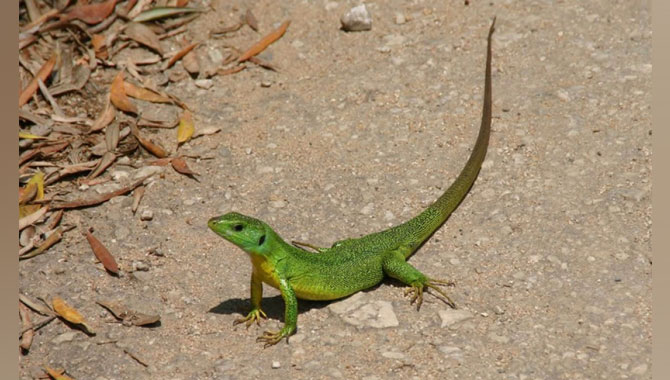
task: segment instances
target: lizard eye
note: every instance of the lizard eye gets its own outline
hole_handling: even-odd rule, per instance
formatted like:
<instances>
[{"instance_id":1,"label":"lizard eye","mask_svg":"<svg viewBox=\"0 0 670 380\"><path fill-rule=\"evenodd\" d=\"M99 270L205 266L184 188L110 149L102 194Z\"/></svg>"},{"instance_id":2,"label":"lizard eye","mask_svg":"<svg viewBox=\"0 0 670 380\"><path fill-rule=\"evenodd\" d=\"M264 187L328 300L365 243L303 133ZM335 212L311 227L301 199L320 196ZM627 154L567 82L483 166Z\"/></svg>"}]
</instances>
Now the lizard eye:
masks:
<instances>
[{"instance_id":1,"label":"lizard eye","mask_svg":"<svg viewBox=\"0 0 670 380\"><path fill-rule=\"evenodd\" d=\"M244 227L242 224L237 224L233 226L233 229L238 232L242 231Z\"/></svg>"},{"instance_id":2,"label":"lizard eye","mask_svg":"<svg viewBox=\"0 0 670 380\"><path fill-rule=\"evenodd\" d=\"M266 237L265 235L262 235L259 240L258 243L259 246L263 245L264 242Z\"/></svg>"}]
</instances>

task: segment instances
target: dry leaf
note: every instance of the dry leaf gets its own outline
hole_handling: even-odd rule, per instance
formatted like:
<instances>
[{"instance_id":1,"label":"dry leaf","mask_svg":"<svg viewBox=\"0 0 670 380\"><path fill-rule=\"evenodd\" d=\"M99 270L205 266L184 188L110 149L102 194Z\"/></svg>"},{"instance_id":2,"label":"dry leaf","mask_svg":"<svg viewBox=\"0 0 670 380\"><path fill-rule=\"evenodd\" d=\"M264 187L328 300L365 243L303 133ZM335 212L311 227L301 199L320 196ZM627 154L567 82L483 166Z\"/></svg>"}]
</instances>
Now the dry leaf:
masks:
<instances>
[{"instance_id":1,"label":"dry leaf","mask_svg":"<svg viewBox=\"0 0 670 380\"><path fill-rule=\"evenodd\" d=\"M220 127L209 126L207 127L201 128L197 131L194 133L193 137L197 137L207 135L211 135L221 131Z\"/></svg>"},{"instance_id":2,"label":"dry leaf","mask_svg":"<svg viewBox=\"0 0 670 380\"><path fill-rule=\"evenodd\" d=\"M136 86L129 82L124 82L124 86L126 94L131 97L151 102L158 103L172 103L172 99L166 97L148 89Z\"/></svg>"},{"instance_id":3,"label":"dry leaf","mask_svg":"<svg viewBox=\"0 0 670 380\"><path fill-rule=\"evenodd\" d=\"M147 165L150 166L164 166L169 165L173 158L169 157L165 157L167 158L162 158L150 161L147 162Z\"/></svg>"},{"instance_id":4,"label":"dry leaf","mask_svg":"<svg viewBox=\"0 0 670 380\"><path fill-rule=\"evenodd\" d=\"M22 324L22 328L26 331L21 335L20 344L20 348L24 351L29 351L34 335L34 330L32 327L29 310L23 303L19 302L19 313Z\"/></svg>"},{"instance_id":5,"label":"dry leaf","mask_svg":"<svg viewBox=\"0 0 670 380\"><path fill-rule=\"evenodd\" d=\"M108 151L102 157L99 161L97 166L87 177L88 180L94 179L103 172L116 160L117 156L113 153Z\"/></svg>"},{"instance_id":6,"label":"dry leaf","mask_svg":"<svg viewBox=\"0 0 670 380\"><path fill-rule=\"evenodd\" d=\"M173 168L179 173L192 176L193 175L197 175L198 173L192 171L188 166L185 160L181 157L177 157L172 159L171 163Z\"/></svg>"},{"instance_id":7,"label":"dry leaf","mask_svg":"<svg viewBox=\"0 0 670 380\"><path fill-rule=\"evenodd\" d=\"M19 231L20 231L36 222L44 216L48 210L48 209L47 205L34 212L30 214L19 219Z\"/></svg>"},{"instance_id":8,"label":"dry leaf","mask_svg":"<svg viewBox=\"0 0 670 380\"><path fill-rule=\"evenodd\" d=\"M19 218L21 219L26 217L36 212L40 209L40 205L38 204L27 204L25 205L19 205Z\"/></svg>"},{"instance_id":9,"label":"dry leaf","mask_svg":"<svg viewBox=\"0 0 670 380\"><path fill-rule=\"evenodd\" d=\"M90 231L86 231L86 237L95 255L98 259L108 271L118 276L119 269L118 265L109 251L97 238L95 238Z\"/></svg>"},{"instance_id":10,"label":"dry leaf","mask_svg":"<svg viewBox=\"0 0 670 380\"><path fill-rule=\"evenodd\" d=\"M48 138L43 136L39 136L25 132L21 131L19 131L19 138L26 139L38 140L41 139L48 139Z\"/></svg>"},{"instance_id":11,"label":"dry leaf","mask_svg":"<svg viewBox=\"0 0 670 380\"><path fill-rule=\"evenodd\" d=\"M123 321L124 325L129 324L140 326L154 324L161 320L159 315L149 315L132 310L122 303L118 301L95 301L100 305L110 311L115 318Z\"/></svg>"},{"instance_id":12,"label":"dry leaf","mask_svg":"<svg viewBox=\"0 0 670 380\"><path fill-rule=\"evenodd\" d=\"M33 183L29 183L31 184L27 184L24 188L19 188L19 205L22 205L27 203L33 200L37 194L37 184Z\"/></svg>"},{"instance_id":13,"label":"dry leaf","mask_svg":"<svg viewBox=\"0 0 670 380\"><path fill-rule=\"evenodd\" d=\"M187 110L185 110L182 115L180 119L179 124L177 131L177 140L178 144L183 143L191 139L192 136L195 131L195 129L192 117L191 112Z\"/></svg>"},{"instance_id":14,"label":"dry leaf","mask_svg":"<svg viewBox=\"0 0 670 380\"><path fill-rule=\"evenodd\" d=\"M142 184L144 180L150 177L150 175L144 177L133 183L125 187L115 191L107 193L91 198L59 203L54 203L50 206L52 210L61 209L69 209L73 208L86 207L96 205L104 202L114 197L126 194Z\"/></svg>"},{"instance_id":15,"label":"dry leaf","mask_svg":"<svg viewBox=\"0 0 670 380\"><path fill-rule=\"evenodd\" d=\"M92 4L78 4L72 8L66 13L67 19L78 19L90 25L97 24L105 20L112 12L116 4L117 0L109 0L105 2Z\"/></svg>"},{"instance_id":16,"label":"dry leaf","mask_svg":"<svg viewBox=\"0 0 670 380\"><path fill-rule=\"evenodd\" d=\"M19 294L19 300L24 304L36 312L40 314L46 316L50 316L54 313L44 304L39 303L26 296L23 294Z\"/></svg>"},{"instance_id":17,"label":"dry leaf","mask_svg":"<svg viewBox=\"0 0 670 380\"><path fill-rule=\"evenodd\" d=\"M101 130L111 123L115 117L115 109L110 100L111 96L111 91L106 98L105 108L98 118L97 118L92 126L90 131L92 132L96 131Z\"/></svg>"},{"instance_id":18,"label":"dry leaf","mask_svg":"<svg viewBox=\"0 0 670 380\"><path fill-rule=\"evenodd\" d=\"M204 10L196 8L190 8L186 7L182 8L176 7L157 7L144 11L139 14L132 19L135 22L141 22L153 20L161 18L174 16L179 14L186 13L203 12Z\"/></svg>"},{"instance_id":19,"label":"dry leaf","mask_svg":"<svg viewBox=\"0 0 670 380\"><path fill-rule=\"evenodd\" d=\"M135 125L131 125L131 131L140 144L151 153L157 157L162 158L167 157L168 154L161 146L154 143L151 140L143 138L140 134L139 129Z\"/></svg>"},{"instance_id":20,"label":"dry leaf","mask_svg":"<svg viewBox=\"0 0 670 380\"><path fill-rule=\"evenodd\" d=\"M29 83L24 90L20 92L18 105L21 107L30 99L39 87L38 79L45 83L52 72L54 67L58 60L59 55L56 50L51 56L42 66L36 75Z\"/></svg>"},{"instance_id":21,"label":"dry leaf","mask_svg":"<svg viewBox=\"0 0 670 380\"><path fill-rule=\"evenodd\" d=\"M62 238L62 227L59 227L51 233L48 237L40 246L33 250L19 257L19 260L22 260L34 257L43 253L49 248L56 243Z\"/></svg>"},{"instance_id":22,"label":"dry leaf","mask_svg":"<svg viewBox=\"0 0 670 380\"><path fill-rule=\"evenodd\" d=\"M54 312L67 321L73 324L80 325L84 328L86 332L93 335L95 334L91 328L87 325L86 321L82 315L78 311L67 304L62 298L58 297L54 297L52 301L52 305Z\"/></svg>"},{"instance_id":23,"label":"dry leaf","mask_svg":"<svg viewBox=\"0 0 670 380\"><path fill-rule=\"evenodd\" d=\"M59 210L53 215L51 217L48 224L48 227L50 230L56 228L60 222L61 219L63 215L64 211L62 210L63 209Z\"/></svg>"},{"instance_id":24,"label":"dry leaf","mask_svg":"<svg viewBox=\"0 0 670 380\"><path fill-rule=\"evenodd\" d=\"M64 375L65 370L55 370L49 367L45 367L45 370L49 376L53 378L55 380L74 380L74 379L66 375Z\"/></svg>"},{"instance_id":25,"label":"dry leaf","mask_svg":"<svg viewBox=\"0 0 670 380\"><path fill-rule=\"evenodd\" d=\"M160 54L162 57L163 53L160 43L160 40L156 34L147 26L141 23L136 22L132 22L128 24L124 30L124 33L130 38L139 43L146 46Z\"/></svg>"},{"instance_id":26,"label":"dry leaf","mask_svg":"<svg viewBox=\"0 0 670 380\"><path fill-rule=\"evenodd\" d=\"M100 59L104 60L108 58L108 52L106 44L106 36L102 34L94 34L91 39L91 42L93 46L96 57Z\"/></svg>"},{"instance_id":27,"label":"dry leaf","mask_svg":"<svg viewBox=\"0 0 670 380\"><path fill-rule=\"evenodd\" d=\"M145 192L146 187L144 186L139 186L133 193L133 203L131 209L133 213L134 214L137 210L140 202Z\"/></svg>"},{"instance_id":28,"label":"dry leaf","mask_svg":"<svg viewBox=\"0 0 670 380\"><path fill-rule=\"evenodd\" d=\"M117 148L119 140L120 130L118 124L111 124L106 128L105 133L105 141L106 147L108 152L113 152Z\"/></svg>"},{"instance_id":29,"label":"dry leaf","mask_svg":"<svg viewBox=\"0 0 670 380\"><path fill-rule=\"evenodd\" d=\"M200 70L200 65L197 53L195 50L191 50L184 56L182 61L182 65L186 71L190 74L194 76L199 74Z\"/></svg>"},{"instance_id":30,"label":"dry leaf","mask_svg":"<svg viewBox=\"0 0 670 380\"><path fill-rule=\"evenodd\" d=\"M148 315L143 313L137 312L132 312L129 318L126 319L126 321L131 323L136 326L152 325L160 321L160 315Z\"/></svg>"},{"instance_id":31,"label":"dry leaf","mask_svg":"<svg viewBox=\"0 0 670 380\"><path fill-rule=\"evenodd\" d=\"M165 68L169 68L180 59L186 55L200 43L191 43L184 47L171 58L170 59L167 63ZM190 72L188 69L186 70Z\"/></svg>"},{"instance_id":32,"label":"dry leaf","mask_svg":"<svg viewBox=\"0 0 670 380\"><path fill-rule=\"evenodd\" d=\"M118 108L123 111L135 114L137 114L138 110L136 106L130 100L127 96L125 90L125 86L123 77L123 73L124 72L120 71L115 78L112 83L110 91L110 99L113 104Z\"/></svg>"},{"instance_id":33,"label":"dry leaf","mask_svg":"<svg viewBox=\"0 0 670 380\"><path fill-rule=\"evenodd\" d=\"M236 60L239 62L243 62L265 50L268 46L280 38L285 33L287 29L290 24L290 19L281 24L279 28L273 31L264 37L250 48Z\"/></svg>"},{"instance_id":34,"label":"dry leaf","mask_svg":"<svg viewBox=\"0 0 670 380\"><path fill-rule=\"evenodd\" d=\"M255 31L258 32L258 24L256 19L250 9L247 9L245 16L245 20L247 24L250 27Z\"/></svg>"},{"instance_id":35,"label":"dry leaf","mask_svg":"<svg viewBox=\"0 0 670 380\"><path fill-rule=\"evenodd\" d=\"M219 69L216 74L223 76L233 74L238 72L241 71L246 68L246 65L242 64L242 65L235 66L231 68L225 69Z\"/></svg>"}]
</instances>

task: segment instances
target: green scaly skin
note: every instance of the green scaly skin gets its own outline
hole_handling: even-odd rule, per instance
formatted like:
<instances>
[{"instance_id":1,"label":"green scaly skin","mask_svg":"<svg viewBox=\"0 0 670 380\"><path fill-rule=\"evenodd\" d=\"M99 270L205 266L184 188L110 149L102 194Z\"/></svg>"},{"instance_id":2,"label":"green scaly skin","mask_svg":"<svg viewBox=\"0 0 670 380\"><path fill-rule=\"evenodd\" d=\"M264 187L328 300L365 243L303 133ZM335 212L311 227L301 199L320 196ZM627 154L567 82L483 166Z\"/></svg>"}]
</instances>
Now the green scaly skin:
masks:
<instances>
[{"instance_id":1,"label":"green scaly skin","mask_svg":"<svg viewBox=\"0 0 670 380\"><path fill-rule=\"evenodd\" d=\"M412 303L417 302L417 309L421 306L424 289L433 289L441 295L444 302L455 308L450 298L436 286L452 284L450 282L429 278L405 261L426 240L440 227L465 197L477 177L486 154L490 135L492 98L491 89L491 39L495 23L495 17L488 33L484 100L481 125L475 145L469 159L455 181L434 203L413 219L392 228L358 238L339 241L329 248L319 248L303 243L288 244L267 224L251 217L232 212L209 220L208 225L214 232L247 252L252 262L251 289L251 299L252 309L246 317L236 320L235 324L244 322L248 326L267 317L261 309L262 283L278 288L285 302L285 323L280 331L266 332L258 338L266 347L292 335L297 327L297 298L309 300L333 300L347 296L380 283L386 274L410 286L406 293L412 293ZM318 252L307 251L299 246L312 248Z\"/></svg>"}]
</instances>

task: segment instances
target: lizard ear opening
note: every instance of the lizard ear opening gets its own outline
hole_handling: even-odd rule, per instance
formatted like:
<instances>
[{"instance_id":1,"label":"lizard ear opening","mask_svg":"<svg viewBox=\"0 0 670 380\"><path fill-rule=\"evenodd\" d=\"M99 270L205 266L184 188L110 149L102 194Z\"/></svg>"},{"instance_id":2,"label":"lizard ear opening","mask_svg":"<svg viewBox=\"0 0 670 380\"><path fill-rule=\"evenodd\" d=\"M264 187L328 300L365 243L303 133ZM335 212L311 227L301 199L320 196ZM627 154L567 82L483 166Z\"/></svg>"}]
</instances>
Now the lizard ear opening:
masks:
<instances>
[{"instance_id":1,"label":"lizard ear opening","mask_svg":"<svg viewBox=\"0 0 670 380\"><path fill-rule=\"evenodd\" d=\"M262 235L259 240L258 243L259 246L263 245L263 244L265 241L266 235Z\"/></svg>"}]
</instances>

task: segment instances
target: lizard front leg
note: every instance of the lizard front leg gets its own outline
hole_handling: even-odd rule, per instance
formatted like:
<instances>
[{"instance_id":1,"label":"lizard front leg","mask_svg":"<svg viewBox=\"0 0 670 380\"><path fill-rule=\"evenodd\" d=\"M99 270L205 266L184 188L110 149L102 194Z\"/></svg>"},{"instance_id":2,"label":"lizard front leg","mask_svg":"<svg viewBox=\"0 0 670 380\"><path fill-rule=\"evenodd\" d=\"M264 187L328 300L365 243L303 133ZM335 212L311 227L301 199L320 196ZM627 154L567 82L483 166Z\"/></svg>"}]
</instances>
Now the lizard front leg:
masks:
<instances>
[{"instance_id":1,"label":"lizard front leg","mask_svg":"<svg viewBox=\"0 0 670 380\"><path fill-rule=\"evenodd\" d=\"M405 261L405 251L412 249L408 247L401 247L386 254L382 264L384 272L389 276L394 278L410 286L404 294L412 294L411 303L417 302L417 310L419 310L423 300L423 292L426 287L434 290L440 294L443 298L437 297L453 308L455 308L455 304L448 295L438 288L438 286L445 285L453 285L451 281L438 280L429 278Z\"/></svg>"},{"instance_id":2,"label":"lizard front leg","mask_svg":"<svg viewBox=\"0 0 670 380\"><path fill-rule=\"evenodd\" d=\"M250 297L252 308L246 317L236 319L233 324L236 325L241 323L245 323L247 328L255 321L259 326L261 318L267 319L266 315L261 308L261 303L263 288L262 282L255 270L252 271L250 287Z\"/></svg>"},{"instance_id":3,"label":"lizard front leg","mask_svg":"<svg viewBox=\"0 0 670 380\"><path fill-rule=\"evenodd\" d=\"M287 279L280 277L279 282L281 295L285 303L284 326L280 331L265 331L261 336L257 338L257 341L265 343L263 348L276 344L284 338L286 338L288 343L288 337L294 333L297 327L298 304L296 296L292 288Z\"/></svg>"}]
</instances>

